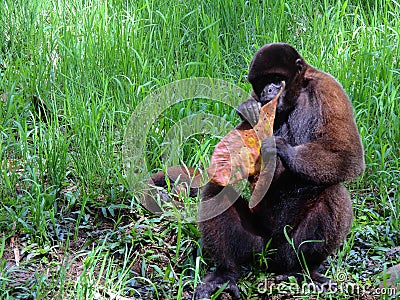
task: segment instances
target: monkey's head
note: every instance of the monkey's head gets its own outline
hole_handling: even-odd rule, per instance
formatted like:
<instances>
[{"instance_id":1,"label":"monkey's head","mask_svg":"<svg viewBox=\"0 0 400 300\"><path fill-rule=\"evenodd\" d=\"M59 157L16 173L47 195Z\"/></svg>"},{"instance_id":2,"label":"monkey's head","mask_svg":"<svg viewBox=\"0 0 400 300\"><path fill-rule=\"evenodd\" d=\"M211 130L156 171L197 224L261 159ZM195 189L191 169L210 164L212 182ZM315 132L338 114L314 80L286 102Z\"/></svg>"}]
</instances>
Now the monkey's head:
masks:
<instances>
[{"instance_id":1,"label":"monkey's head","mask_svg":"<svg viewBox=\"0 0 400 300\"><path fill-rule=\"evenodd\" d=\"M285 91L280 98L278 104L278 109L285 110L290 109L299 95L302 87L305 72L307 65L304 60L296 50L290 45L282 43L266 44L258 50L251 63L248 76L248 80L252 85L256 100L264 104L271 100L268 92L275 87L280 85L281 81L285 81L286 85Z\"/></svg>"}]
</instances>

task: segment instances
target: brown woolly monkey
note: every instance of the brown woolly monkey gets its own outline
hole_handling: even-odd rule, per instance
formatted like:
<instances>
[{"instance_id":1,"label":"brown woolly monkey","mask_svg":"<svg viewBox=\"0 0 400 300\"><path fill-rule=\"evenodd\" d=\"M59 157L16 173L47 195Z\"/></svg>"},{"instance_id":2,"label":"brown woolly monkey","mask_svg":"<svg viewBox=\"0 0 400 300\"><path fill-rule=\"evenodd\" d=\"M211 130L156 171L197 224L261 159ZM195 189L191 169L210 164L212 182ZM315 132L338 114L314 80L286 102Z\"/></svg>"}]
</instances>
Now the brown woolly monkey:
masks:
<instances>
[{"instance_id":1,"label":"brown woolly monkey","mask_svg":"<svg viewBox=\"0 0 400 300\"><path fill-rule=\"evenodd\" d=\"M351 104L341 85L331 76L308 65L295 49L288 44L279 43L264 45L255 55L251 63L248 78L253 88L252 97L238 107L239 114L243 120L255 125L258 118L260 107L271 99L268 95L269 87L282 81L286 83L285 94L279 98L274 125L274 136L263 140L261 148L261 155L276 154L276 168L272 182L262 200L254 208L250 209L247 201L241 197L230 187L223 188L209 182L201 189L201 203L213 201L234 203L215 217L198 222L204 249L213 259L216 265L216 270L205 277L202 284L196 288L195 299L208 298L219 288L228 282L226 289L236 298L241 298L236 282L240 275L240 266L253 260L254 254L262 251L269 242L269 249L275 249L268 262L268 270L283 275L296 275L303 272L305 263L310 272L312 280L322 284L329 280L318 273L319 266L343 241L351 226L353 215L351 203L347 190L341 183L360 175L365 168L363 150L358 131L355 123ZM204 210L210 208L200 204L199 214L208 214ZM285 235L290 239L291 245Z\"/></svg>"}]
</instances>

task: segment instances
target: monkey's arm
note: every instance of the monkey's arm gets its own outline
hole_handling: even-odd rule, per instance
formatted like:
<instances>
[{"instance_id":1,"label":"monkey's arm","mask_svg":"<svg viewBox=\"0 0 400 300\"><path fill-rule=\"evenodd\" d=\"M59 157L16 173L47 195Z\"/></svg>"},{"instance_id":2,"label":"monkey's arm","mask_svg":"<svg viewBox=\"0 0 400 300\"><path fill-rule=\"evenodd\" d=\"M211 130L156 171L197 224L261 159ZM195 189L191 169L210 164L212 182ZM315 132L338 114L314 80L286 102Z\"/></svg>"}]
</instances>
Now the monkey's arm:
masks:
<instances>
[{"instance_id":1,"label":"monkey's arm","mask_svg":"<svg viewBox=\"0 0 400 300\"><path fill-rule=\"evenodd\" d=\"M291 145L288 141L281 137L275 137L276 149L276 153L281 159L286 169L306 179L319 184L336 184L360 176L365 168L364 159L363 148L354 118L350 101L340 85L329 76L319 72L309 79L309 85L308 90L298 104L305 107L304 113L307 113L307 107L320 108L321 112L320 119L322 120L314 125L310 124L307 126L316 126L307 128L313 133L309 140L297 145Z\"/></svg>"},{"instance_id":2,"label":"monkey's arm","mask_svg":"<svg viewBox=\"0 0 400 300\"><path fill-rule=\"evenodd\" d=\"M340 145L335 145L331 142L322 142L318 140L297 146L291 146L283 137L276 137L275 140L277 153L285 165L288 169L306 179L319 184L335 184L360 176L364 169L364 163L361 144L358 140L353 140L354 144L350 146L345 144Z\"/></svg>"},{"instance_id":3,"label":"monkey's arm","mask_svg":"<svg viewBox=\"0 0 400 300\"><path fill-rule=\"evenodd\" d=\"M319 133L316 138L308 142L294 146L288 143L285 138L278 136L267 138L262 142L261 153L275 153L280 157L285 168L305 179L309 180L318 184L336 184L360 176L365 168L363 150L361 142L350 108L343 114L332 114L323 122L321 127L315 130Z\"/></svg>"}]
</instances>

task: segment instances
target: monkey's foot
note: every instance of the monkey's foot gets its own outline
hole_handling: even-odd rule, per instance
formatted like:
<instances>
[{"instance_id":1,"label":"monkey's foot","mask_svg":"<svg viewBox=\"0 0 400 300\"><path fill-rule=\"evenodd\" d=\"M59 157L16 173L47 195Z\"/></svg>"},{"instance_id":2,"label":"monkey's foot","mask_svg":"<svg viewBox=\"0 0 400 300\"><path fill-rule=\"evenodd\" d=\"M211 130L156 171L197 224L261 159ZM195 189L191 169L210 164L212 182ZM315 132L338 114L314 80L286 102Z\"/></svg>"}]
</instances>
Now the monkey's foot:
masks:
<instances>
[{"instance_id":1,"label":"monkey's foot","mask_svg":"<svg viewBox=\"0 0 400 300\"><path fill-rule=\"evenodd\" d=\"M309 287L321 292L333 291L337 289L337 283L332 280L322 275L318 272L314 271L310 273L311 277L312 278L301 273L290 273L276 276L275 279L277 283L290 280L289 279L289 277L293 276L296 280L299 285L301 285L305 283L310 285L311 286Z\"/></svg>"},{"instance_id":2,"label":"monkey's foot","mask_svg":"<svg viewBox=\"0 0 400 300\"><path fill-rule=\"evenodd\" d=\"M213 294L225 284L223 283L218 283L214 281L210 281L212 282L207 282L197 286L196 291L194 294L194 299L201 299L205 298L207 299L211 298L212 293ZM229 284L225 287L224 292L228 292L232 297L232 299L240 299L240 293L236 283L227 283Z\"/></svg>"},{"instance_id":3,"label":"monkey's foot","mask_svg":"<svg viewBox=\"0 0 400 300\"><path fill-rule=\"evenodd\" d=\"M333 291L337 289L337 283L330 279L320 274L319 272L315 271L311 273L311 277L313 282L319 290L324 292L329 291Z\"/></svg>"},{"instance_id":4,"label":"monkey's foot","mask_svg":"<svg viewBox=\"0 0 400 300\"><path fill-rule=\"evenodd\" d=\"M233 299L240 299L240 293L238 288L236 282L239 276L237 271L232 270L220 269L214 270L216 271L210 273L203 278L203 283L197 286L194 297L194 299L210 298L214 293L227 284L225 288L224 287L224 292L229 293Z\"/></svg>"},{"instance_id":5,"label":"monkey's foot","mask_svg":"<svg viewBox=\"0 0 400 300\"><path fill-rule=\"evenodd\" d=\"M201 299L205 298L207 299L211 298L212 294L222 287L226 283L220 283L216 281L212 281L210 282L206 282L202 284L197 286L194 297L194 299ZM226 287L225 286L224 292L229 292L229 293L232 297L232 299L240 299L240 293L236 283L230 283L230 281Z\"/></svg>"}]
</instances>

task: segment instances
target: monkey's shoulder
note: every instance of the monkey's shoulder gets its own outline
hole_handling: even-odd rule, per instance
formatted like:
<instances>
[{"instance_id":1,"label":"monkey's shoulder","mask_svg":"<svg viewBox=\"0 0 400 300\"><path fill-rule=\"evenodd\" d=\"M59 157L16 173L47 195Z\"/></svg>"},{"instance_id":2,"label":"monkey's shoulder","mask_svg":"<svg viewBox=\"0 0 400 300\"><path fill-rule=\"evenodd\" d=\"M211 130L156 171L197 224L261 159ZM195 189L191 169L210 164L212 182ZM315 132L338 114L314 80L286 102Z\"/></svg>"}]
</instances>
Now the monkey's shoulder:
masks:
<instances>
[{"instance_id":1,"label":"monkey's shoulder","mask_svg":"<svg viewBox=\"0 0 400 300\"><path fill-rule=\"evenodd\" d=\"M319 102L323 107L330 108L335 110L335 106L338 106L345 110L349 109L350 104L350 100L347 94L337 79L330 74L326 72L322 71L310 66L307 69L304 76L305 83L304 88L307 92L311 98L313 98Z\"/></svg>"},{"instance_id":2,"label":"monkey's shoulder","mask_svg":"<svg viewBox=\"0 0 400 300\"><path fill-rule=\"evenodd\" d=\"M307 70L305 72L304 76L304 80L316 87L320 90L326 91L330 89L335 89L344 91L342 86L335 77L328 73L315 68L311 66L308 66Z\"/></svg>"}]
</instances>

